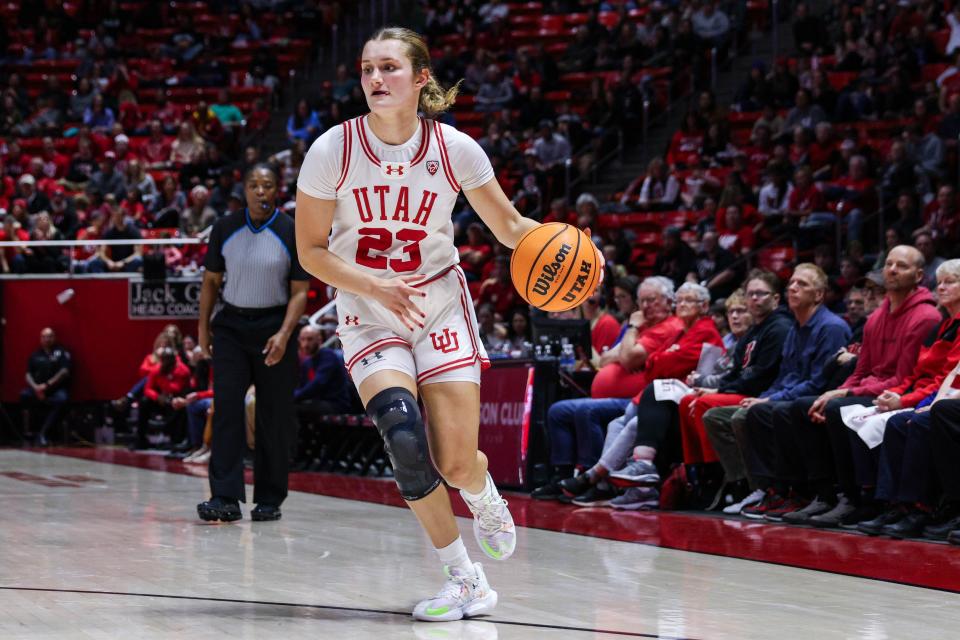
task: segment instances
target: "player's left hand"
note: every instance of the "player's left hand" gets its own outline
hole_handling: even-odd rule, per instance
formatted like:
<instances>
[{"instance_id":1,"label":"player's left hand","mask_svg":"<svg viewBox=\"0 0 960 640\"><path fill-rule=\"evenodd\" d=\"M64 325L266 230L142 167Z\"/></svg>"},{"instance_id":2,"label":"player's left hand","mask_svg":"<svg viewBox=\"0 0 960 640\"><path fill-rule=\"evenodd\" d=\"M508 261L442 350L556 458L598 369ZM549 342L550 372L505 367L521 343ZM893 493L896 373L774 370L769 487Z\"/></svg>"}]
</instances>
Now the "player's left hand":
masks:
<instances>
[{"instance_id":1,"label":"player's left hand","mask_svg":"<svg viewBox=\"0 0 960 640\"><path fill-rule=\"evenodd\" d=\"M591 239L591 244L593 244L595 252L597 256L597 261L596 263L597 267L600 271L599 278L597 284L597 288L601 287L603 283L605 274L605 257L601 251L592 240L592 233L590 227L584 229L584 233Z\"/></svg>"},{"instance_id":2,"label":"player's left hand","mask_svg":"<svg viewBox=\"0 0 960 640\"><path fill-rule=\"evenodd\" d=\"M280 331L269 338L262 352L264 354L266 354L265 363L268 366L273 366L281 361L286 348L289 337L284 332Z\"/></svg>"}]
</instances>

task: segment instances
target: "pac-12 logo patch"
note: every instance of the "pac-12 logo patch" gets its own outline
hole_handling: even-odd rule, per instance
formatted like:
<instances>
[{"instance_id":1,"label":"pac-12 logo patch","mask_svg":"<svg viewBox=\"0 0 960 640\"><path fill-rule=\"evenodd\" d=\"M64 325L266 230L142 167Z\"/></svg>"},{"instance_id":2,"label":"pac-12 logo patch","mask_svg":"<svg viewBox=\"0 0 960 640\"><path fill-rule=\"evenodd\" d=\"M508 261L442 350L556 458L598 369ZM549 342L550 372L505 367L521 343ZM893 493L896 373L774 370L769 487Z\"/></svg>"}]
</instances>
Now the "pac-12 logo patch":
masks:
<instances>
[{"instance_id":1,"label":"pac-12 logo patch","mask_svg":"<svg viewBox=\"0 0 960 640\"><path fill-rule=\"evenodd\" d=\"M383 162L380 167L382 175L390 179L404 179L409 172L409 163L405 162Z\"/></svg>"},{"instance_id":2,"label":"pac-12 logo patch","mask_svg":"<svg viewBox=\"0 0 960 640\"><path fill-rule=\"evenodd\" d=\"M439 162L434 160L430 160L426 162L426 167L428 172L431 176L436 174L439 169Z\"/></svg>"}]
</instances>

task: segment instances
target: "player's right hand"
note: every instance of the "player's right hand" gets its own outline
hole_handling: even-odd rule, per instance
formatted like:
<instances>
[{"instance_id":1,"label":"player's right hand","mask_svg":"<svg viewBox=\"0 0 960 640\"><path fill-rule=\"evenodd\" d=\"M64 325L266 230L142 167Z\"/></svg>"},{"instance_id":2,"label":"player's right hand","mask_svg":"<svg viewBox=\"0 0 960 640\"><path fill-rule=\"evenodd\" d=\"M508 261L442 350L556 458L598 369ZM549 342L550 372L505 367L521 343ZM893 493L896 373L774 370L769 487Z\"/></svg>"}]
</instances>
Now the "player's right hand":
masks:
<instances>
[{"instance_id":1,"label":"player's right hand","mask_svg":"<svg viewBox=\"0 0 960 640\"><path fill-rule=\"evenodd\" d=\"M418 308L412 299L426 296L425 292L412 286L424 279L424 275L412 275L383 279L379 279L373 293L374 299L397 316L409 330L413 331L417 327L423 328L426 315Z\"/></svg>"}]
</instances>

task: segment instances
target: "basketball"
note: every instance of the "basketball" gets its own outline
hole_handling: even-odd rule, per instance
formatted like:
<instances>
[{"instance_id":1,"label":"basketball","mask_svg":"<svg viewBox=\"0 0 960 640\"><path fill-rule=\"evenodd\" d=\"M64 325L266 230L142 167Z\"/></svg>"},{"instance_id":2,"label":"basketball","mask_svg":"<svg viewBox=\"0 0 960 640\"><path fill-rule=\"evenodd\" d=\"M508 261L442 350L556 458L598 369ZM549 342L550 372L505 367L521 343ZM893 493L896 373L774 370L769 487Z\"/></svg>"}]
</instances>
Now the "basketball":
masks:
<instances>
[{"instance_id":1,"label":"basketball","mask_svg":"<svg viewBox=\"0 0 960 640\"><path fill-rule=\"evenodd\" d=\"M579 305L590 295L601 281L602 267L598 252L587 234L573 226L565 223L546 223L529 231L521 237L514 250L511 259L511 275L513 283L522 298L530 304L544 311L557 312L569 310Z\"/></svg>"}]
</instances>

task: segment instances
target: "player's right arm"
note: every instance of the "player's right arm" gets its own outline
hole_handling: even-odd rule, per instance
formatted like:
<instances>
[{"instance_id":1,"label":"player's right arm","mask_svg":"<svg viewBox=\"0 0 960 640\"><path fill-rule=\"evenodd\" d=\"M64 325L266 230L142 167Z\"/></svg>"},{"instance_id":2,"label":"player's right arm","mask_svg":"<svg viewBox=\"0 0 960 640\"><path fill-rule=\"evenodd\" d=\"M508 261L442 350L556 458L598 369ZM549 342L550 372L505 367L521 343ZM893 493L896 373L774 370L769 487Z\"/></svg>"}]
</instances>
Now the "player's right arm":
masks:
<instances>
[{"instance_id":1,"label":"player's right arm","mask_svg":"<svg viewBox=\"0 0 960 640\"><path fill-rule=\"evenodd\" d=\"M332 226L336 201L312 197L298 188L296 203L296 239L299 260L304 269L325 283L341 290L375 300L395 314L410 329L423 325L424 313L413 303L413 299L427 295L411 285L422 279L422 275L404 276L392 278L381 278L367 274L342 259L329 250L329 237Z\"/></svg>"}]
</instances>

